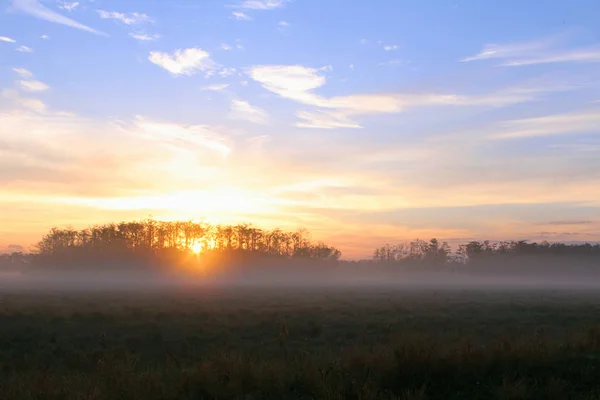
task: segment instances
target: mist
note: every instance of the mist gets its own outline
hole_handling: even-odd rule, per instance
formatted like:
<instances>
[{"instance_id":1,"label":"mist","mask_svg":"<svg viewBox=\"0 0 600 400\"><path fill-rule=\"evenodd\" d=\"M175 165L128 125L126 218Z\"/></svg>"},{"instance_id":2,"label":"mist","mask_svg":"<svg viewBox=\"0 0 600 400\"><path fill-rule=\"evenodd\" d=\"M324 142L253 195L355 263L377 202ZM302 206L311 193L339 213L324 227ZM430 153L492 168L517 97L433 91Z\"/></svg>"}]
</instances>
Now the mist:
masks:
<instances>
[{"instance_id":1,"label":"mist","mask_svg":"<svg viewBox=\"0 0 600 400\"><path fill-rule=\"evenodd\" d=\"M124 266L106 271L82 269L78 270L52 269L45 271L41 268L31 271L27 270L0 272L0 290L12 292L19 291L36 292L54 291L73 292L116 291L159 291L163 290L256 288L262 290L277 290L283 288L308 289L346 289L374 291L396 289L400 291L471 290L483 289L488 290L587 290L600 288L600 272L595 264L564 260L565 265L542 258L538 260L531 258L525 263L513 263L499 268L497 262L479 263L475 266L457 265L420 265L414 268L374 265L366 262L340 263L325 265L294 263L297 265L254 265L250 264L220 269L218 265L210 265L211 270L173 270L166 272L142 271Z\"/></svg>"}]
</instances>

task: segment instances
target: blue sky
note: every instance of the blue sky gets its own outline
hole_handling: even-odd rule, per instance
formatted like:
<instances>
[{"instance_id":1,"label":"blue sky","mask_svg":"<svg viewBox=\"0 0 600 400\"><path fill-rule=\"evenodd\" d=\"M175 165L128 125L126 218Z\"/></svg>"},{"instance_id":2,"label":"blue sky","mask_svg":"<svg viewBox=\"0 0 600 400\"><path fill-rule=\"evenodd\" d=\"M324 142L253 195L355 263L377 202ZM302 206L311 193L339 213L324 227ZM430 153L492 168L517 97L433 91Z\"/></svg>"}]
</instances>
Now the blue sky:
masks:
<instances>
[{"instance_id":1,"label":"blue sky","mask_svg":"<svg viewBox=\"0 0 600 400\"><path fill-rule=\"evenodd\" d=\"M473 239L600 240L600 27L600 5L593 1L412 1L296 0L110 1L0 0L0 186L0 207L8 212L0 214L0 248L17 244L27 247L51 226L86 224L154 215L159 218L201 218L224 223L246 221L267 227L309 227L315 237L337 244L349 257L367 256L371 248L385 241L435 237L457 241Z\"/></svg>"}]
</instances>

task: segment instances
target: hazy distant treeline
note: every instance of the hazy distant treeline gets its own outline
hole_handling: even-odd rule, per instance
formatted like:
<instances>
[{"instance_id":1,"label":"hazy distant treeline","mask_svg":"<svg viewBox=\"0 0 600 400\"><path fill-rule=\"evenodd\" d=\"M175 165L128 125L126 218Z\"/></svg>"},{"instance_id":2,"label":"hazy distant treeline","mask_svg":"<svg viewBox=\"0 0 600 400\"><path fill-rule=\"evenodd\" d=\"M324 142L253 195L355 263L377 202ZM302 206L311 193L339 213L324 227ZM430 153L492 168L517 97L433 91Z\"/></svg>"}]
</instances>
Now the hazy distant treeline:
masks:
<instances>
[{"instance_id":1,"label":"hazy distant treeline","mask_svg":"<svg viewBox=\"0 0 600 400\"><path fill-rule=\"evenodd\" d=\"M455 263L470 264L489 263L495 260L504 260L518 258L542 258L546 257L561 258L565 257L581 259L595 259L600 261L600 244L573 244L541 242L542 243L523 241L472 241L468 243L459 245L457 250L453 253L447 242L440 243L437 239L432 239L428 242L420 240L392 245L388 244L376 249L373 253L373 261L377 263L397 264L424 263L428 265Z\"/></svg>"}]
</instances>

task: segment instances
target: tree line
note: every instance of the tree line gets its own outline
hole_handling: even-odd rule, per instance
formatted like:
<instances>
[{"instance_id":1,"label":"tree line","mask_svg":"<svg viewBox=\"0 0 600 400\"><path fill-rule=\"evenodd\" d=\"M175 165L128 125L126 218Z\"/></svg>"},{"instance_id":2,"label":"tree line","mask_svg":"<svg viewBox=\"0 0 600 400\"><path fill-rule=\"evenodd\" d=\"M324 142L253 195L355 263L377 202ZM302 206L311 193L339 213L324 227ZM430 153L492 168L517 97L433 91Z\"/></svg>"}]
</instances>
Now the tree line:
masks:
<instances>
[{"instance_id":1,"label":"tree line","mask_svg":"<svg viewBox=\"0 0 600 400\"><path fill-rule=\"evenodd\" d=\"M242 263L251 260L286 260L340 262L341 252L334 247L321 242L312 242L307 229L300 229L294 232L286 232L279 229L265 230L248 224L222 225L191 221L160 221L150 218L145 220L95 225L84 229L53 228L38 242L34 253L26 254L19 252L0 254L0 267L12 267L27 264L34 266L74 266L91 268L101 265L156 266L176 264L182 261L198 260L220 262L235 260ZM362 261L368 264L413 265L479 264L492 261L502 261L508 258L531 256L559 259L565 257L592 260L600 259L600 244L574 244L520 241L472 241L459 245L454 252L448 243L434 238L428 241L418 240L392 245L388 244L374 249L371 259Z\"/></svg>"},{"instance_id":2,"label":"tree line","mask_svg":"<svg viewBox=\"0 0 600 400\"><path fill-rule=\"evenodd\" d=\"M36 252L29 258L32 263L43 265L93 265L114 262L149 265L164 264L194 255L198 258L225 256L247 259L267 258L336 261L340 259L341 253L338 249L321 242L312 242L308 230L300 229L294 232L286 232L279 229L269 230L260 229L249 224L227 225L215 225L204 222L186 221L159 221L151 218L144 220L96 225L80 230L69 228L53 228L36 244Z\"/></svg>"},{"instance_id":3,"label":"tree line","mask_svg":"<svg viewBox=\"0 0 600 400\"><path fill-rule=\"evenodd\" d=\"M435 238L428 241L419 240L393 245L387 244L373 250L372 262L386 264L405 264L416 263L441 264L456 263L460 264L475 263L511 257L559 257L566 256L574 258L600 259L600 244L593 244L587 243L581 244L551 243L544 241L540 243L523 240L519 241L472 241L458 246L454 253L447 242L440 242Z\"/></svg>"}]
</instances>

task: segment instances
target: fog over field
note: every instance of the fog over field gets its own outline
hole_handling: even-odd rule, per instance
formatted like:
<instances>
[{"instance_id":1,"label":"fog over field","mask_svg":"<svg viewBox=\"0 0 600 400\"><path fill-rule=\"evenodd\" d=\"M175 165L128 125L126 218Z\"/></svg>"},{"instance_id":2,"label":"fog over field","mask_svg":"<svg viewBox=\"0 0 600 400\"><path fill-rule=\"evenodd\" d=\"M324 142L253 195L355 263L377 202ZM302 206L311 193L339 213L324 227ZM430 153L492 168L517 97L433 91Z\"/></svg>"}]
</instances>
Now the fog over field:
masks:
<instances>
[{"instance_id":1,"label":"fog over field","mask_svg":"<svg viewBox=\"0 0 600 400\"><path fill-rule=\"evenodd\" d=\"M402 289L508 289L585 289L600 288L600 271L593 265L572 265L568 267L551 268L543 261L537 262L531 261L524 265L514 264L501 268L479 265L475 267L460 265L429 267L423 264L417 268L405 268L385 267L356 263L352 265L342 264L316 267L312 265L288 267L275 267L246 266L237 270L221 270L213 266L214 270L185 271L165 273L123 269L87 271L85 267L78 271L48 270L0 272L0 290L43 290L48 289L70 291L109 290L154 290L181 287L260 287L265 289L282 287L315 288L331 287L350 288L366 288L370 290L395 288Z\"/></svg>"}]
</instances>

